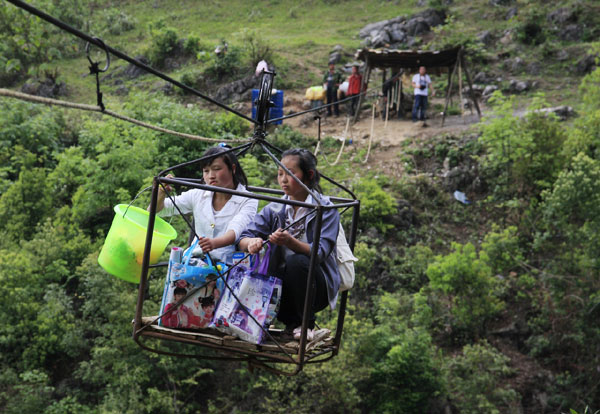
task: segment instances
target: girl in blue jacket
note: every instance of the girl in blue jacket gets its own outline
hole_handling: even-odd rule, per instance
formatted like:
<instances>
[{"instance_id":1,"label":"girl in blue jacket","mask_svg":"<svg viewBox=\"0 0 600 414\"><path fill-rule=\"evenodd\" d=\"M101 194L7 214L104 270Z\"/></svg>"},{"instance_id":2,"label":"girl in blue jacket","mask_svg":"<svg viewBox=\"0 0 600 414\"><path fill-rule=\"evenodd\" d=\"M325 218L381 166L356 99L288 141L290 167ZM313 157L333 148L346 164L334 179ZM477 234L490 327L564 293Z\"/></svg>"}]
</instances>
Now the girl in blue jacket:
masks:
<instances>
[{"instance_id":1,"label":"girl in blue jacket","mask_svg":"<svg viewBox=\"0 0 600 414\"><path fill-rule=\"evenodd\" d=\"M340 281L335 255L336 242L339 228L339 212L335 209L326 209L323 213L321 236L319 240L313 240L316 212L313 208L274 203L270 203L257 214L253 223L242 232L239 244L240 248L253 254L258 253L262 246L263 240L268 239L272 245L269 268L270 273L282 279L283 287L280 308L277 318L286 325L286 331L293 333L296 340L300 337L309 266L311 248L314 242L318 243L318 263L316 275L313 279L315 290L314 300L309 311L309 329L307 335L308 340L312 340L315 321L315 313L323 309L329 304L332 309L335 307ZM316 159L310 151L302 149L286 150L282 155L281 163L315 193L321 205L331 205L329 198L321 194L319 183L319 174L316 167ZM282 198L314 204L318 203L309 193L284 170L281 166L278 171L278 183L285 194ZM281 230L307 214L305 218L287 230Z\"/></svg>"}]
</instances>

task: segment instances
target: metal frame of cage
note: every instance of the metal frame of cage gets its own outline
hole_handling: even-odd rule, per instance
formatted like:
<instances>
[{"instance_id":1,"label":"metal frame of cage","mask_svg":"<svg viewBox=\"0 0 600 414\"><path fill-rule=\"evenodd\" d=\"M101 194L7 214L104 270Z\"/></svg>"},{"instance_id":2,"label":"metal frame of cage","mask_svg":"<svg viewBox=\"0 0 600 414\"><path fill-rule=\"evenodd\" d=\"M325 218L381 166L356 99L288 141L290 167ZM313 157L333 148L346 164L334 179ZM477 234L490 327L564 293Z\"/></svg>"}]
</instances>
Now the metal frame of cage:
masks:
<instances>
[{"instance_id":1,"label":"metal frame of cage","mask_svg":"<svg viewBox=\"0 0 600 414\"><path fill-rule=\"evenodd\" d=\"M305 185L288 170L273 153L271 149L281 153L282 151L264 140L264 133L257 127L253 141L217 154L204 157L168 168L157 175L153 182L146 239L133 330L133 338L139 346L149 351L176 356L210 359L246 361L252 366L257 366L283 375L293 375L301 371L306 363L324 362L337 355L340 347L348 295L347 291L340 293L337 322L333 344L315 353L308 355L306 351L309 308L308 304L312 302L314 291L312 283L318 263L317 255L319 243L312 243L302 325L302 332L297 354L280 355L270 352L245 350L233 345L202 343L184 336L146 329L148 325L143 323L143 306L148 283L150 252L154 227L159 186L167 184L180 185L214 192L218 192L277 203L307 207L313 209L316 213L313 240L319 240L322 228L323 211L331 209L352 209L352 221L349 236L349 245L352 250L356 240L360 203L351 191L334 180L322 175L323 178L349 194L351 198L330 197L334 204L326 206L319 203L317 197L312 198L318 202L313 204L291 200L285 200L272 195L282 195L283 191L274 189L248 186L249 192L240 192L235 190L207 185L185 178L169 178L164 175L178 168L191 165L232 152L244 152L257 145L275 162L278 167L282 168L301 185ZM170 340L204 346L221 351L225 356L198 354L185 354L165 351L148 346L142 342L142 337ZM296 368L291 372L267 364L268 362L294 364ZM224 278L229 270L219 276ZM312 190L305 188L312 194Z\"/></svg>"},{"instance_id":2,"label":"metal frame of cage","mask_svg":"<svg viewBox=\"0 0 600 414\"><path fill-rule=\"evenodd\" d=\"M312 204L283 199L264 194L282 195L282 190L254 187L248 187L249 193L241 193L234 190L206 185L193 179L164 177L168 172L178 168L191 165L223 154L223 153L183 163L160 172L153 180L149 222L148 223L137 302L133 324L133 338L140 347L149 351L168 355L209 359L247 361L251 367L260 367L283 375L294 375L302 370L305 363L317 363L326 361L334 357L339 352L348 296L348 291L342 292L339 301L338 315L334 339L332 345L310 355L306 353L308 317L308 305L314 295L312 284L317 263L318 243L312 244L302 326L302 332L298 352L295 357L288 354L284 356L260 351L252 352L236 347L229 347L208 342L200 344L196 341L170 333L154 332L146 328L150 325L143 323L143 307L148 281L149 269L156 266L150 265L149 260L155 221L159 185L176 184L184 186L269 201L312 208L316 211L316 224L312 240L319 240L322 227L323 211L331 209L353 209L349 244L352 251L354 249L358 223L360 203L352 191L328 177L320 175L325 179L347 193L352 198L330 197L334 204L327 206L321 205L310 190L278 160L271 151L283 152L265 140L268 125L277 121L316 111L334 104L328 104L312 109L268 120L269 108L273 105L270 99L274 72L263 71L257 108L257 118L253 119L141 62L105 44L101 39L89 35L57 19L21 0L6 0L10 3L88 42L86 46L86 52L90 65L90 73L96 76L96 84L97 104L101 111L105 111L100 90L99 73L106 71L110 64L110 54L114 55L172 84L244 119L254 124L254 135L247 142L228 151L237 151L241 154L257 146L261 148L278 166L282 168L313 196L317 203ZM225 356L175 353L147 346L142 341L142 337L196 344L221 351ZM90 45L94 45L106 54L106 66L101 70L99 63L90 58ZM268 362L294 364L296 368L290 372L267 364Z\"/></svg>"}]
</instances>

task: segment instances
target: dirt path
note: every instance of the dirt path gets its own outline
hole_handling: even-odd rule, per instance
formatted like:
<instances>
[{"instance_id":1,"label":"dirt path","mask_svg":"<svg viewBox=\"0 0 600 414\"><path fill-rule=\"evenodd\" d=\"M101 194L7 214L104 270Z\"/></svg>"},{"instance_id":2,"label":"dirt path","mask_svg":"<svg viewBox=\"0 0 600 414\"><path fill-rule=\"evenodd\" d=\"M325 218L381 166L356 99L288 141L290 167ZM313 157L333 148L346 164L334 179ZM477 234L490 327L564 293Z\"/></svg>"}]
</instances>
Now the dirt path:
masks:
<instances>
[{"instance_id":1,"label":"dirt path","mask_svg":"<svg viewBox=\"0 0 600 414\"><path fill-rule=\"evenodd\" d=\"M430 113L431 119L427 120L425 128L420 122L414 123L409 119L389 118L387 123L376 114L373 127L373 143L371 152L366 166L387 169L389 174L396 175L403 173L399 160L399 154L402 142L407 139L417 139L430 137L445 133L459 133L468 129L479 120L476 111L473 115L467 110L463 119L459 116L452 116L446 117L443 128L441 124L442 120L441 114L434 114ZM371 129L372 108L366 108L361 113L359 121L350 127L346 138L352 138L352 144L346 146L344 153L363 148L367 148ZM345 107L340 109L342 113L339 117L323 116L321 120L321 137L330 136L342 138L346 125L347 119ZM301 115L283 122L306 135L316 137L318 133L318 121L313 119L312 115ZM303 106L304 98L303 94L288 92L286 97L285 113L302 111L307 109Z\"/></svg>"}]
</instances>

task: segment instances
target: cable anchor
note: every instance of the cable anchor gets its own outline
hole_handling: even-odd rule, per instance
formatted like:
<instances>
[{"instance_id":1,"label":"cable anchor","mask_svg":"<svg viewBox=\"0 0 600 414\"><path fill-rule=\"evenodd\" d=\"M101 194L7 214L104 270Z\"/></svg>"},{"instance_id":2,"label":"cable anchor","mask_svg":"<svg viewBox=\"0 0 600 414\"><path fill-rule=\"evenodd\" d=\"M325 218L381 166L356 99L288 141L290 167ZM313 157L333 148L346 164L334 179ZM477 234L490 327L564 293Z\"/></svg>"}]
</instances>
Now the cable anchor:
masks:
<instances>
[{"instance_id":1,"label":"cable anchor","mask_svg":"<svg viewBox=\"0 0 600 414\"><path fill-rule=\"evenodd\" d=\"M99 73L107 71L110 65L110 54L108 49L106 45L100 38L94 37L93 40L100 44L104 50L106 55L106 60L105 67L101 69L99 66L100 62L94 62L90 55L90 42L87 42L86 47L86 54L87 58L90 63L90 74L95 75L96 79L97 104L101 109L101 111L105 112L105 107L103 103L102 96L104 95L100 92L100 88Z\"/></svg>"}]
</instances>

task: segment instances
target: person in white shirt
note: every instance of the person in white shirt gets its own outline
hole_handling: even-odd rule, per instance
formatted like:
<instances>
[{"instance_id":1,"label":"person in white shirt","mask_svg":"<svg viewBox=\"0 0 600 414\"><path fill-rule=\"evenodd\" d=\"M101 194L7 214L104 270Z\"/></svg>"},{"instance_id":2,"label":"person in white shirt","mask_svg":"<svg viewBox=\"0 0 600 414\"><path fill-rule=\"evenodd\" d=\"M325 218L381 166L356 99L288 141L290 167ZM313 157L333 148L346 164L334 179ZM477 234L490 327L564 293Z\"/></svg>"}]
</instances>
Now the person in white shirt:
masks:
<instances>
[{"instance_id":1,"label":"person in white shirt","mask_svg":"<svg viewBox=\"0 0 600 414\"><path fill-rule=\"evenodd\" d=\"M254 219L258 206L258 200L235 195L198 189L192 189L174 197L175 204L183 214L193 213L195 230L199 238L199 245L204 253L210 252L212 259L226 263L227 256L235 251L235 244L242 232ZM203 172L203 179L206 184L219 187L234 189L241 192L247 192L247 179L237 158L233 152L225 153L228 148L218 147L208 148L204 155L208 156L223 153L223 155L205 161L200 165ZM160 216L168 216L180 214L171 199L166 197L164 190L160 186L158 195L157 210Z\"/></svg>"},{"instance_id":2,"label":"person in white shirt","mask_svg":"<svg viewBox=\"0 0 600 414\"><path fill-rule=\"evenodd\" d=\"M430 77L426 73L426 68L422 65L419 69L419 73L414 75L412 79L412 84L414 88L414 103L412 113L412 119L414 123L418 120L425 121L429 88L432 90L432 98L435 94L435 92Z\"/></svg>"}]
</instances>

